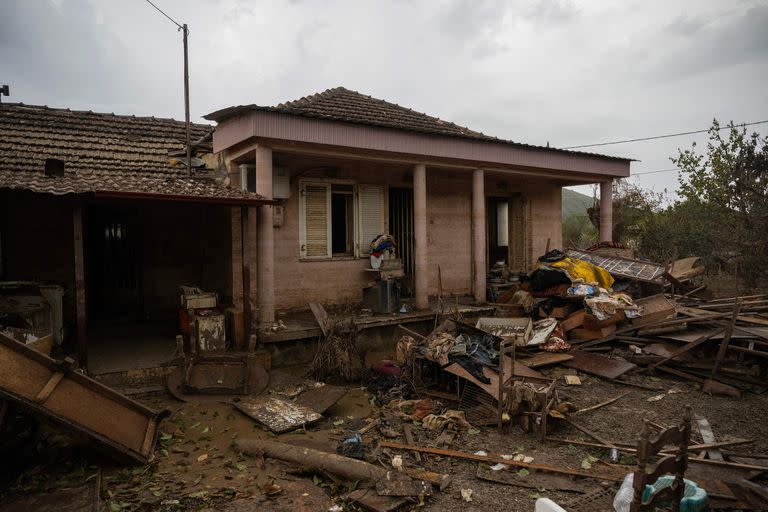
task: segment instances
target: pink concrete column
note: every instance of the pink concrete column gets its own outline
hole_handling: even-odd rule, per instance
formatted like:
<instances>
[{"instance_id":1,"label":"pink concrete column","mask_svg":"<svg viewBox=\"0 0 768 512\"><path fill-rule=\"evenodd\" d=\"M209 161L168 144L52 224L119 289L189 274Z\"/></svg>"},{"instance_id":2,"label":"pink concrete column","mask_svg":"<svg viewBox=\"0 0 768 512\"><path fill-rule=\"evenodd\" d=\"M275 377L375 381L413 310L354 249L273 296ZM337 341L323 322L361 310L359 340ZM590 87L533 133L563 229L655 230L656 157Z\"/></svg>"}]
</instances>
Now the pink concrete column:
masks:
<instances>
[{"instance_id":1,"label":"pink concrete column","mask_svg":"<svg viewBox=\"0 0 768 512\"><path fill-rule=\"evenodd\" d=\"M612 208L613 204L612 193L612 180L608 180L600 183L600 218L599 241L612 241L612 229L613 221Z\"/></svg>"},{"instance_id":2,"label":"pink concrete column","mask_svg":"<svg viewBox=\"0 0 768 512\"><path fill-rule=\"evenodd\" d=\"M484 182L484 171L479 169L473 171L472 230L472 250L474 278L473 285L474 297L477 302L482 303L486 302L486 216Z\"/></svg>"},{"instance_id":3,"label":"pink concrete column","mask_svg":"<svg viewBox=\"0 0 768 512\"><path fill-rule=\"evenodd\" d=\"M259 323L264 327L273 323L275 319L274 261L274 245L273 206L269 205L259 206L258 217L257 242L257 291L259 310ZM255 151L256 175L256 193L270 200L273 196L273 189L272 180L273 174L272 149L258 144Z\"/></svg>"},{"instance_id":4,"label":"pink concrete column","mask_svg":"<svg viewBox=\"0 0 768 512\"><path fill-rule=\"evenodd\" d=\"M413 182L414 196L414 250L415 270L414 281L416 305L416 309L423 310L428 308L428 287L427 208L426 169L425 164L416 164L414 168Z\"/></svg>"}]
</instances>

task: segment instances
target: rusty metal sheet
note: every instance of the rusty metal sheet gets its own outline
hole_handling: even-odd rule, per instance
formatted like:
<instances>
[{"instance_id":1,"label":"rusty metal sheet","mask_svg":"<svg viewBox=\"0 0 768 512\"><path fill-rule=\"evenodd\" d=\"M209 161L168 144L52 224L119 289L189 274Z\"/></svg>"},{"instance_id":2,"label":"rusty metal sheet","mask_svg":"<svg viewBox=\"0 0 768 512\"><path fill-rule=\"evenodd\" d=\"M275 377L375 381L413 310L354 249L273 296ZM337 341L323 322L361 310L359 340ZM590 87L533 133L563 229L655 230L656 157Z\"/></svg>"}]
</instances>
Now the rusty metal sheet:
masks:
<instances>
[{"instance_id":1,"label":"rusty metal sheet","mask_svg":"<svg viewBox=\"0 0 768 512\"><path fill-rule=\"evenodd\" d=\"M604 355L581 351L569 352L573 359L564 363L565 366L572 368L591 374L610 379L615 379L637 366L622 360L610 358Z\"/></svg>"},{"instance_id":2,"label":"rusty metal sheet","mask_svg":"<svg viewBox=\"0 0 768 512\"><path fill-rule=\"evenodd\" d=\"M666 270L664 266L653 262L648 261L627 259L613 256L608 257L593 253L574 250L569 250L565 253L570 257L579 259L586 261L604 269L615 277L627 278L650 283L660 284L664 283L663 275Z\"/></svg>"},{"instance_id":3,"label":"rusty metal sheet","mask_svg":"<svg viewBox=\"0 0 768 512\"><path fill-rule=\"evenodd\" d=\"M0 333L0 398L8 400L26 410L50 420L67 428L84 434L101 446L115 453L145 464L153 453L157 432L157 426L163 415L144 406L57 361L38 352Z\"/></svg>"},{"instance_id":4,"label":"rusty metal sheet","mask_svg":"<svg viewBox=\"0 0 768 512\"><path fill-rule=\"evenodd\" d=\"M273 432L278 434L293 430L321 419L322 415L307 407L271 396L261 396L253 398L246 398L231 404L238 410L247 416L265 425Z\"/></svg>"}]
</instances>

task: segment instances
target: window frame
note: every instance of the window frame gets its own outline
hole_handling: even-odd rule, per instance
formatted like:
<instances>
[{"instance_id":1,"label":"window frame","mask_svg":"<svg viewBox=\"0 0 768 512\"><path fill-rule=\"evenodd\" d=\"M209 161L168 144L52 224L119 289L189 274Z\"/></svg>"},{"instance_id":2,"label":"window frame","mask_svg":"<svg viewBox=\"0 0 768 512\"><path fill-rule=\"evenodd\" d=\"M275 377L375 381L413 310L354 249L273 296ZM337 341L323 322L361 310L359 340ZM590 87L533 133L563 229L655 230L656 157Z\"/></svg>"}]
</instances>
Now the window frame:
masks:
<instances>
[{"instance_id":1,"label":"window frame","mask_svg":"<svg viewBox=\"0 0 768 512\"><path fill-rule=\"evenodd\" d=\"M387 198L388 188L385 184L361 183L348 179L309 179L300 179L298 183L299 193L299 261L334 261L353 260L370 257L368 247L363 248L362 245L369 243L361 240L361 211L360 188L366 186L379 187L381 191L381 227L386 232L388 223L387 214ZM306 195L305 190L307 185L321 186L326 188L326 211L327 247L326 254L321 256L307 256L306 251ZM332 251L332 222L331 218L333 185L351 185L353 198L352 232L353 238L352 244L353 250L351 255L347 253L334 255Z\"/></svg>"}]
</instances>

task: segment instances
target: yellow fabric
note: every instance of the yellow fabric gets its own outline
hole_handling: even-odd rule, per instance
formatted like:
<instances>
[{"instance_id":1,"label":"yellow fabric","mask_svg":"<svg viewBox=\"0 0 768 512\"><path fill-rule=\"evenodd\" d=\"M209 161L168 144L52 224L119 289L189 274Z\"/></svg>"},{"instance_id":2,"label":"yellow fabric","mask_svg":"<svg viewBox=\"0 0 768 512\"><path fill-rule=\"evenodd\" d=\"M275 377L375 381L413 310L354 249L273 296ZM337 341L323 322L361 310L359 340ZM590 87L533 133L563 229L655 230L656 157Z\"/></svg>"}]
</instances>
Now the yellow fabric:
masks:
<instances>
[{"instance_id":1,"label":"yellow fabric","mask_svg":"<svg viewBox=\"0 0 768 512\"><path fill-rule=\"evenodd\" d=\"M544 264L547 266L565 271L571 281L581 280L586 284L595 285L606 289L610 289L614 283L614 279L609 272L602 268L585 261L574 258L567 257L562 260Z\"/></svg>"}]
</instances>

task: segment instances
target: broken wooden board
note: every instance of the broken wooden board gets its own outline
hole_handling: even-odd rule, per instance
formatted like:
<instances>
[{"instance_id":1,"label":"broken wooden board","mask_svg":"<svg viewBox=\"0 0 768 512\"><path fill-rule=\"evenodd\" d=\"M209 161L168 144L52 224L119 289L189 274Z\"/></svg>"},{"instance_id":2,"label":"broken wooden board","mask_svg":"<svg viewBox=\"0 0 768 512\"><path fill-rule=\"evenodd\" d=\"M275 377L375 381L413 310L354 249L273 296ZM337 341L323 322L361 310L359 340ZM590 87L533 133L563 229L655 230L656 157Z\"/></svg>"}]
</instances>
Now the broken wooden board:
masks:
<instances>
[{"instance_id":1,"label":"broken wooden board","mask_svg":"<svg viewBox=\"0 0 768 512\"><path fill-rule=\"evenodd\" d=\"M0 333L0 399L7 400L25 410L39 415L69 429L85 435L92 441L127 459L146 464L154 451L158 425L164 414L156 412L133 400L72 369L66 362L56 361Z\"/></svg>"},{"instance_id":2,"label":"broken wooden board","mask_svg":"<svg viewBox=\"0 0 768 512\"><path fill-rule=\"evenodd\" d=\"M329 328L329 319L328 315L326 311L321 304L313 302L309 302L309 306L322 332L324 337L328 337L330 331Z\"/></svg>"},{"instance_id":3,"label":"broken wooden board","mask_svg":"<svg viewBox=\"0 0 768 512\"><path fill-rule=\"evenodd\" d=\"M322 415L305 406L271 396L260 396L251 398L245 398L232 404L235 408L247 416L267 426L269 430L277 434L291 431L321 419Z\"/></svg>"},{"instance_id":4,"label":"broken wooden board","mask_svg":"<svg viewBox=\"0 0 768 512\"><path fill-rule=\"evenodd\" d=\"M716 441L715 437L710 424L706 418L700 417L695 419L703 441L706 443L715 443ZM714 448L704 452L708 455L710 459L720 460L724 460L722 453L718 448Z\"/></svg>"},{"instance_id":5,"label":"broken wooden board","mask_svg":"<svg viewBox=\"0 0 768 512\"><path fill-rule=\"evenodd\" d=\"M347 392L346 388L340 386L336 386L323 383L317 383L321 385L309 389L303 392L295 399L295 403L311 409L320 414L322 414L342 398Z\"/></svg>"},{"instance_id":6,"label":"broken wooden board","mask_svg":"<svg viewBox=\"0 0 768 512\"><path fill-rule=\"evenodd\" d=\"M642 350L647 353L665 358L674 357L675 353L680 347L677 345L669 343L653 343L643 347ZM676 359L679 361L687 361L691 359L691 355L688 353L681 353Z\"/></svg>"},{"instance_id":7,"label":"broken wooden board","mask_svg":"<svg viewBox=\"0 0 768 512\"><path fill-rule=\"evenodd\" d=\"M619 359L613 359L603 355L580 351L569 352L573 357L573 359L564 363L565 366L608 379L614 379L636 367L636 365Z\"/></svg>"},{"instance_id":8,"label":"broken wooden board","mask_svg":"<svg viewBox=\"0 0 768 512\"><path fill-rule=\"evenodd\" d=\"M584 493L593 488L595 483L587 483L565 475L542 473L544 472L530 472L521 474L512 469L505 469L494 471L488 465L480 463L475 474L477 478L502 484L528 488Z\"/></svg>"},{"instance_id":9,"label":"broken wooden board","mask_svg":"<svg viewBox=\"0 0 768 512\"><path fill-rule=\"evenodd\" d=\"M712 333L713 335L708 339L717 340L722 340L724 336L722 329L711 329L707 330L700 330L680 331L672 333L658 335L662 338L689 343L704 335ZM739 327L731 334L731 339L747 339L768 337L768 328L762 327Z\"/></svg>"},{"instance_id":10,"label":"broken wooden board","mask_svg":"<svg viewBox=\"0 0 768 512\"><path fill-rule=\"evenodd\" d=\"M367 510L374 512L391 512L399 508L409 502L405 498L389 496L380 496L374 489L364 488L350 492L341 496L342 500L360 505Z\"/></svg>"},{"instance_id":11,"label":"broken wooden board","mask_svg":"<svg viewBox=\"0 0 768 512\"><path fill-rule=\"evenodd\" d=\"M537 368L550 365L555 364L573 359L572 355L565 353L559 353L541 352L529 357L518 359L518 362L530 368Z\"/></svg>"},{"instance_id":12,"label":"broken wooden board","mask_svg":"<svg viewBox=\"0 0 768 512\"><path fill-rule=\"evenodd\" d=\"M497 372L487 367L483 367L483 373L490 381L490 383L483 383L457 363L453 363L442 369L447 372L470 381L498 400L498 384L499 378ZM515 360L514 369L515 371L514 376L545 381L551 381L542 374L524 365ZM505 356L504 359L505 365L504 370L505 380L511 376L512 363L511 357Z\"/></svg>"}]
</instances>

